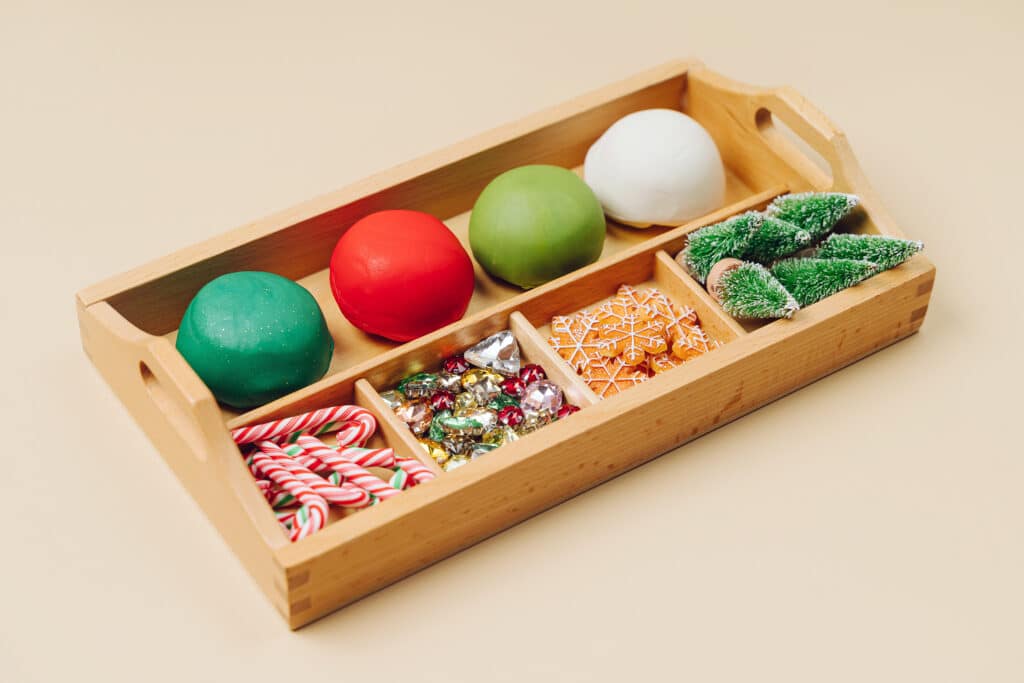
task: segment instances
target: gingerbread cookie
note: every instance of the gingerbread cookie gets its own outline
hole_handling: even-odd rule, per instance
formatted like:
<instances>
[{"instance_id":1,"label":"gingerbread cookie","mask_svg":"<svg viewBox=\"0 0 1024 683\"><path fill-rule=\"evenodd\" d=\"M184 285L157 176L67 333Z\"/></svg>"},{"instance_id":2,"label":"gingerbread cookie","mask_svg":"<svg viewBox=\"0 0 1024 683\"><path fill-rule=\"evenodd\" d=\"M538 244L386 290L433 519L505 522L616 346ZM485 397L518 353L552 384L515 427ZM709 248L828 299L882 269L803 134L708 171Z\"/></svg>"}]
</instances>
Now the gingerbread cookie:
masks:
<instances>
[{"instance_id":1,"label":"gingerbread cookie","mask_svg":"<svg viewBox=\"0 0 1024 683\"><path fill-rule=\"evenodd\" d=\"M623 390L641 383L648 379L648 375L635 367L624 364L619 358L611 358L597 357L591 359L582 373L583 377L594 392L602 398L614 395Z\"/></svg>"},{"instance_id":2,"label":"gingerbread cookie","mask_svg":"<svg viewBox=\"0 0 1024 683\"><path fill-rule=\"evenodd\" d=\"M600 338L597 349L600 354L607 357L619 357L625 365L635 366L645 361L648 354L662 353L668 348L664 335L664 323L634 314L624 314L618 322L601 324L598 331Z\"/></svg>"},{"instance_id":3,"label":"gingerbread cookie","mask_svg":"<svg viewBox=\"0 0 1024 683\"><path fill-rule=\"evenodd\" d=\"M578 372L582 371L591 356L596 355L599 338L597 329L598 325L598 318L590 312L582 312L571 316L557 316L552 319L551 326L552 335L547 342Z\"/></svg>"},{"instance_id":4,"label":"gingerbread cookie","mask_svg":"<svg viewBox=\"0 0 1024 683\"><path fill-rule=\"evenodd\" d=\"M649 307L643 305L639 305L628 299L616 296L595 308L593 312L598 321L599 325L604 325L621 323L626 316L634 316L638 318L650 318L653 313Z\"/></svg>"},{"instance_id":5,"label":"gingerbread cookie","mask_svg":"<svg viewBox=\"0 0 1024 683\"><path fill-rule=\"evenodd\" d=\"M679 324L679 330L683 333L674 335L672 343L672 353L682 360L689 360L716 348L718 343L712 340L697 322L692 325Z\"/></svg>"},{"instance_id":6,"label":"gingerbread cookie","mask_svg":"<svg viewBox=\"0 0 1024 683\"><path fill-rule=\"evenodd\" d=\"M647 360L647 365L651 372L656 375L683 364L684 361L671 352L664 352L655 355L649 356Z\"/></svg>"}]
</instances>

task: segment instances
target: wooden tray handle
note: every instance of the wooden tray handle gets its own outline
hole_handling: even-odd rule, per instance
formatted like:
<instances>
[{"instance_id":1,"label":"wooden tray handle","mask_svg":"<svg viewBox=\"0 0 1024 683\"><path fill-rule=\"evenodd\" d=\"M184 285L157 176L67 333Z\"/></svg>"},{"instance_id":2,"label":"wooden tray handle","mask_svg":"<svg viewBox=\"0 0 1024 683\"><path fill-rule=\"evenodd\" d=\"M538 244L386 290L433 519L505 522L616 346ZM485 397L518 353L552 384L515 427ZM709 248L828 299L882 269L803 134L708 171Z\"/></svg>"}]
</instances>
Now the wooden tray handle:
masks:
<instances>
[{"instance_id":1,"label":"wooden tray handle","mask_svg":"<svg viewBox=\"0 0 1024 683\"><path fill-rule=\"evenodd\" d=\"M749 144L759 142L772 154L782 159L795 173L793 188L809 183L814 190L846 192L858 195L878 232L898 236L903 235L884 208L863 172L844 133L815 106L791 87L759 88L735 81L701 66L695 66L687 73L691 85L712 90L718 105L734 126L737 122L743 131L742 139L733 141L740 147L751 153ZM782 122L825 161L827 171L806 155L785 131L776 126L773 118Z\"/></svg>"},{"instance_id":2,"label":"wooden tray handle","mask_svg":"<svg viewBox=\"0 0 1024 683\"><path fill-rule=\"evenodd\" d=\"M192 455L203 461L208 460L211 447L217 440L222 439L225 428L216 402L211 392L199 379L168 340L162 337L154 337L147 344L140 363L140 375L150 397L156 407L174 427Z\"/></svg>"},{"instance_id":3,"label":"wooden tray handle","mask_svg":"<svg viewBox=\"0 0 1024 683\"><path fill-rule=\"evenodd\" d=\"M263 543L275 547L287 542L271 511L252 482L252 478L232 441L213 395L166 338L147 334L130 323L105 301L86 307L79 300L79 317L86 351L111 385L117 388L134 418L160 450L176 474L204 507L212 505L227 511L227 518L236 518L239 514L247 516L254 522Z\"/></svg>"}]
</instances>

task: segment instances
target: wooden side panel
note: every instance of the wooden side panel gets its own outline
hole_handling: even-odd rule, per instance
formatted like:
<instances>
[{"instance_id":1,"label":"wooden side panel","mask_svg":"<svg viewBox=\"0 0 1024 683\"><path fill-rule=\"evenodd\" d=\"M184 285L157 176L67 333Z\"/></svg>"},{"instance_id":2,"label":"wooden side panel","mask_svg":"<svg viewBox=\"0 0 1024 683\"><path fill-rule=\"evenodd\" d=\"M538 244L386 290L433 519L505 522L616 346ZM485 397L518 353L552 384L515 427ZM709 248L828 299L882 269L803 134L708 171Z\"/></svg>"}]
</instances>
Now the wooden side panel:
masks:
<instances>
[{"instance_id":1,"label":"wooden side panel","mask_svg":"<svg viewBox=\"0 0 1024 683\"><path fill-rule=\"evenodd\" d=\"M254 482L222 422L218 408L208 391L165 339L149 337L129 324L105 302L88 307L79 305L78 314L84 350L190 494L203 510L277 609L287 614L285 575L273 551L289 543Z\"/></svg>"},{"instance_id":2,"label":"wooden side panel","mask_svg":"<svg viewBox=\"0 0 1024 683\"><path fill-rule=\"evenodd\" d=\"M524 440L503 448L502 458L486 459L447 475L409 497L370 524L350 527L345 538L331 538L332 529L278 552L290 577L302 577L302 584L292 589L289 623L294 629L518 522L821 377L916 331L924 318L935 269L919 256L895 272L881 274L870 286L848 290L805 310L798 319L777 322L736 340L721 349L639 387L594 405L576 416L545 428L543 442Z\"/></svg>"}]
</instances>

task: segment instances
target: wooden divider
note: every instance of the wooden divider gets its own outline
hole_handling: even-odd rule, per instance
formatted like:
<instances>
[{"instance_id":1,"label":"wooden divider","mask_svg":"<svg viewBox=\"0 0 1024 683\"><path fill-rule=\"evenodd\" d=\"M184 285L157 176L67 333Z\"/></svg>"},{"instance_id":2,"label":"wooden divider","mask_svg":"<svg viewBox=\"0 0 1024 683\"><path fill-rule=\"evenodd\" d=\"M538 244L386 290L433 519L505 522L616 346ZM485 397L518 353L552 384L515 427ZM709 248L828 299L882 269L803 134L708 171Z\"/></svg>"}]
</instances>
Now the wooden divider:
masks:
<instances>
[{"instance_id":1,"label":"wooden divider","mask_svg":"<svg viewBox=\"0 0 1024 683\"><path fill-rule=\"evenodd\" d=\"M372 411L378 418L379 428L397 455L416 458L436 474L441 474L442 470L424 450L406 424L399 418L378 393L365 379L358 379L355 384L355 395L358 403Z\"/></svg>"},{"instance_id":2,"label":"wooden divider","mask_svg":"<svg viewBox=\"0 0 1024 683\"><path fill-rule=\"evenodd\" d=\"M530 362L539 364L544 368L550 379L560 386L572 403L581 407L596 404L600 399L580 376L564 361L530 322L519 311L510 313L509 325L512 332L518 341L523 355Z\"/></svg>"},{"instance_id":3,"label":"wooden divider","mask_svg":"<svg viewBox=\"0 0 1024 683\"><path fill-rule=\"evenodd\" d=\"M724 344L748 333L736 320L726 313L707 291L679 266L677 262L666 251L660 251L655 255L654 270L654 278L658 285L669 298L675 301L689 305L695 310L702 326L711 337Z\"/></svg>"}]
</instances>

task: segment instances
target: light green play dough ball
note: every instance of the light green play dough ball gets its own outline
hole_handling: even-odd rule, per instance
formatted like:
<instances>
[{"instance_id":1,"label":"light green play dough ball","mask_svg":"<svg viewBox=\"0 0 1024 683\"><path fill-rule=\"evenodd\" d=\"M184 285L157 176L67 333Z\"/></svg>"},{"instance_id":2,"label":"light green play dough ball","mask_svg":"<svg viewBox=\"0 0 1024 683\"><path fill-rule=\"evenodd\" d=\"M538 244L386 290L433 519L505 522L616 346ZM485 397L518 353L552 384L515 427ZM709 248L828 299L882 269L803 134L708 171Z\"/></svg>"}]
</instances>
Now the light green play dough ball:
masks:
<instances>
[{"instance_id":1,"label":"light green play dough ball","mask_svg":"<svg viewBox=\"0 0 1024 683\"><path fill-rule=\"evenodd\" d=\"M524 288L534 287L596 261L602 252L606 227L602 208L592 190L574 173L561 167L546 165L528 165L509 170L492 180L478 198L472 211L469 229L470 244L476 261L491 275Z\"/></svg>"}]
</instances>

